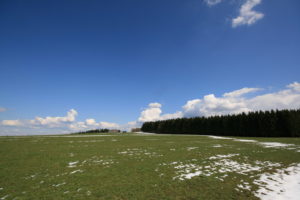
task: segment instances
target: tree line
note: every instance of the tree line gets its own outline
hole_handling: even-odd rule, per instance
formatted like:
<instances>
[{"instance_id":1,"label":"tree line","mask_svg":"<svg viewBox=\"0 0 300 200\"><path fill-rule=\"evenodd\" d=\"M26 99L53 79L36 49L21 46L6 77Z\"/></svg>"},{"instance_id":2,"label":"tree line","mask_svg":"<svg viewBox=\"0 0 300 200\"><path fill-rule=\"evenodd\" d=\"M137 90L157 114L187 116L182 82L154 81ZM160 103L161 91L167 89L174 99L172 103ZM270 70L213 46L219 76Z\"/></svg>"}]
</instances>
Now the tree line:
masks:
<instances>
[{"instance_id":1,"label":"tree line","mask_svg":"<svg viewBox=\"0 0 300 200\"><path fill-rule=\"evenodd\" d=\"M300 109L295 110L283 110L259 111L239 114L218 116L204 117L182 118L173 119L150 122L145 122L140 129L144 132L176 134L193 134L208 135L231 136L261 137L300 137Z\"/></svg>"},{"instance_id":2,"label":"tree line","mask_svg":"<svg viewBox=\"0 0 300 200\"><path fill-rule=\"evenodd\" d=\"M71 134L82 134L97 133L107 133L111 131L108 129L91 129L93 130L82 131L74 133Z\"/></svg>"}]
</instances>

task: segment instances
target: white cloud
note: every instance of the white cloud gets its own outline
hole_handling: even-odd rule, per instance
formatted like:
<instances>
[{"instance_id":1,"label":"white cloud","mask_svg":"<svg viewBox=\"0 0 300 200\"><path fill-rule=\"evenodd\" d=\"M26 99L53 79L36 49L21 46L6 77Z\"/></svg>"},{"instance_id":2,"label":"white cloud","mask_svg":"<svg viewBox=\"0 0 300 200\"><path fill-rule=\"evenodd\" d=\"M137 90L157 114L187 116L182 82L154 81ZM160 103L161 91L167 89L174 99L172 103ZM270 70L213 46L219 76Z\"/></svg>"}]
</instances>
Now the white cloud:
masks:
<instances>
[{"instance_id":1,"label":"white cloud","mask_svg":"<svg viewBox=\"0 0 300 200\"><path fill-rule=\"evenodd\" d=\"M151 103L141 112L140 116L136 121L132 121L122 125L115 123L102 121L98 122L92 118L88 118L83 121L76 121L77 111L72 109L68 112L66 116L60 117L37 117L32 120L4 120L0 122L1 134L24 134L22 131L32 134L37 134L62 133L82 131L92 129L99 129L103 128L114 129L129 130L132 128L140 127L144 122L151 121L162 120L185 117L206 116L231 114L245 112L260 110L280 109L300 109L300 83L295 82L290 84L289 84L283 89L276 92L267 93L250 97L247 94L256 92L263 89L257 88L244 88L225 93L219 97L218 97L213 94L204 95L203 98L195 99L187 101L185 105L183 105L182 109L174 113L162 113L162 105L159 103ZM14 129L17 127L22 127L22 129Z\"/></svg>"},{"instance_id":2,"label":"white cloud","mask_svg":"<svg viewBox=\"0 0 300 200\"><path fill-rule=\"evenodd\" d=\"M183 113L181 111L177 111L177 112L169 114L165 114L160 117L160 120L172 119L181 118L183 117Z\"/></svg>"},{"instance_id":3,"label":"white cloud","mask_svg":"<svg viewBox=\"0 0 300 200\"><path fill-rule=\"evenodd\" d=\"M161 110L161 104L157 103L150 103L146 109L142 111L140 117L139 116L138 121L142 122L151 121L159 120L160 119L160 115L162 111Z\"/></svg>"},{"instance_id":4,"label":"white cloud","mask_svg":"<svg viewBox=\"0 0 300 200\"><path fill-rule=\"evenodd\" d=\"M246 0L246 1L241 7L239 11L239 16L235 17L237 18L232 19L232 27L236 27L242 25L251 25L253 24L264 17L264 14L253 10L254 7L261 3L261 0Z\"/></svg>"},{"instance_id":5,"label":"white cloud","mask_svg":"<svg viewBox=\"0 0 300 200\"><path fill-rule=\"evenodd\" d=\"M88 127L85 122L76 122L68 125L69 129L71 129L73 131L83 131L88 129Z\"/></svg>"},{"instance_id":6,"label":"white cloud","mask_svg":"<svg viewBox=\"0 0 300 200\"><path fill-rule=\"evenodd\" d=\"M180 111L173 113L169 114L165 114L161 115L162 112L161 107L162 105L158 103L150 103L146 109L141 112L140 117L139 117L137 122L138 124L142 124L143 122L152 121L163 120L175 118L179 118L183 117L183 115L181 111Z\"/></svg>"},{"instance_id":7,"label":"white cloud","mask_svg":"<svg viewBox=\"0 0 300 200\"><path fill-rule=\"evenodd\" d=\"M3 120L1 123L2 125L7 126L21 126L24 124L19 120Z\"/></svg>"},{"instance_id":8,"label":"white cloud","mask_svg":"<svg viewBox=\"0 0 300 200\"><path fill-rule=\"evenodd\" d=\"M277 92L260 95L251 98L247 98L242 95L252 92L256 92L262 89L256 88L244 88L227 93L224 93L222 97L217 97L213 94L207 95L200 99L196 99L188 101L183 107L183 115L186 117L219 115L232 114L259 110L282 109L300 109L300 84L296 82L287 85L287 89L281 90Z\"/></svg>"},{"instance_id":9,"label":"white cloud","mask_svg":"<svg viewBox=\"0 0 300 200\"><path fill-rule=\"evenodd\" d=\"M209 6L213 6L222 2L222 0L204 0L205 3Z\"/></svg>"},{"instance_id":10,"label":"white cloud","mask_svg":"<svg viewBox=\"0 0 300 200\"><path fill-rule=\"evenodd\" d=\"M287 85L287 88L289 88L297 92L300 92L300 84L298 82L294 82L294 83Z\"/></svg>"},{"instance_id":11,"label":"white cloud","mask_svg":"<svg viewBox=\"0 0 300 200\"><path fill-rule=\"evenodd\" d=\"M121 128L120 127L120 125L116 124L118 123L104 122L99 122L99 124L100 128L115 129Z\"/></svg>"},{"instance_id":12,"label":"white cloud","mask_svg":"<svg viewBox=\"0 0 300 200\"><path fill-rule=\"evenodd\" d=\"M85 122L87 125L92 126L97 126L98 125L95 120L96 119L86 119Z\"/></svg>"},{"instance_id":13,"label":"white cloud","mask_svg":"<svg viewBox=\"0 0 300 200\"><path fill-rule=\"evenodd\" d=\"M73 131L82 131L92 129L118 129L122 127L120 125L116 123L106 122L99 122L97 123L95 119L90 118L88 119L87 119L83 122L74 122L68 125L69 129L71 129Z\"/></svg>"},{"instance_id":14,"label":"white cloud","mask_svg":"<svg viewBox=\"0 0 300 200\"><path fill-rule=\"evenodd\" d=\"M0 112L2 112L6 111L6 108L2 107L0 107Z\"/></svg>"},{"instance_id":15,"label":"white cloud","mask_svg":"<svg viewBox=\"0 0 300 200\"><path fill-rule=\"evenodd\" d=\"M230 92L226 93L225 92L223 96L226 97L239 97L243 95L251 92L255 92L261 90L260 88L244 88Z\"/></svg>"},{"instance_id":16,"label":"white cloud","mask_svg":"<svg viewBox=\"0 0 300 200\"><path fill-rule=\"evenodd\" d=\"M217 98L214 94L211 94L204 96L203 99L195 99L191 101L188 101L183 107L183 112L185 117L204 116L218 115L231 114L243 112L248 112L249 110L243 101L243 99L244 98L228 96L230 97L223 97Z\"/></svg>"},{"instance_id":17,"label":"white cloud","mask_svg":"<svg viewBox=\"0 0 300 200\"><path fill-rule=\"evenodd\" d=\"M41 125L46 126L55 127L59 126L64 123L69 123L75 121L77 114L78 114L76 110L72 109L68 112L67 111L67 115L63 117L47 117L43 118L41 117L37 117L33 120L30 120L30 123L33 125Z\"/></svg>"},{"instance_id":18,"label":"white cloud","mask_svg":"<svg viewBox=\"0 0 300 200\"><path fill-rule=\"evenodd\" d=\"M255 97L247 100L246 102L250 110L257 110L284 109L299 109L300 107L300 83L294 82L294 83L287 85L287 89L281 90L277 92L261 95Z\"/></svg>"},{"instance_id":19,"label":"white cloud","mask_svg":"<svg viewBox=\"0 0 300 200\"><path fill-rule=\"evenodd\" d=\"M160 108L162 105L160 103L154 102L156 103L150 103L148 106L151 108Z\"/></svg>"}]
</instances>

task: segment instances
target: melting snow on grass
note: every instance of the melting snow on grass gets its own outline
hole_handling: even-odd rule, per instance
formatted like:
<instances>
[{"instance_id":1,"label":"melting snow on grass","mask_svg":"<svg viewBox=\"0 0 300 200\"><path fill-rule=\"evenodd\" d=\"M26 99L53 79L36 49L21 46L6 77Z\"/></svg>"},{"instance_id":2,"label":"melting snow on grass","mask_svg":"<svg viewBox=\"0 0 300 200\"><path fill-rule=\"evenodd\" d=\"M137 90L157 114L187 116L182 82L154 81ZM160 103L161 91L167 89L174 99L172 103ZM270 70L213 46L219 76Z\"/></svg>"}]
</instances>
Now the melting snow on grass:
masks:
<instances>
[{"instance_id":1,"label":"melting snow on grass","mask_svg":"<svg viewBox=\"0 0 300 200\"><path fill-rule=\"evenodd\" d=\"M51 186L55 187L59 187L66 184L66 182L62 182L64 183L54 184Z\"/></svg>"},{"instance_id":2,"label":"melting snow on grass","mask_svg":"<svg viewBox=\"0 0 300 200\"><path fill-rule=\"evenodd\" d=\"M294 144L287 144L276 142L259 142L259 144L267 148L278 147L285 147L294 146Z\"/></svg>"},{"instance_id":3,"label":"melting snow on grass","mask_svg":"<svg viewBox=\"0 0 300 200\"><path fill-rule=\"evenodd\" d=\"M228 154L226 155L218 155L209 157L210 160L214 159L227 158L228 158L239 155L240 154Z\"/></svg>"},{"instance_id":4,"label":"melting snow on grass","mask_svg":"<svg viewBox=\"0 0 300 200\"><path fill-rule=\"evenodd\" d=\"M255 196L263 200L284 199L294 200L298 200L300 196L300 162L299 164L283 169L278 169L275 173L271 174L270 173L262 174L259 179L254 181L255 184L259 185L259 189L255 192Z\"/></svg>"},{"instance_id":5,"label":"melting snow on grass","mask_svg":"<svg viewBox=\"0 0 300 200\"><path fill-rule=\"evenodd\" d=\"M189 151L199 148L200 147L187 147L188 152Z\"/></svg>"},{"instance_id":6,"label":"melting snow on grass","mask_svg":"<svg viewBox=\"0 0 300 200\"><path fill-rule=\"evenodd\" d=\"M75 171L70 172L70 174L81 173L84 171L79 169L77 170L73 170Z\"/></svg>"},{"instance_id":7,"label":"melting snow on grass","mask_svg":"<svg viewBox=\"0 0 300 200\"><path fill-rule=\"evenodd\" d=\"M229 137L228 137L214 136L207 136L214 139L234 139Z\"/></svg>"},{"instance_id":8,"label":"melting snow on grass","mask_svg":"<svg viewBox=\"0 0 300 200\"><path fill-rule=\"evenodd\" d=\"M212 147L217 148L219 148L223 146L219 144L215 144L217 145L213 145Z\"/></svg>"},{"instance_id":9,"label":"melting snow on grass","mask_svg":"<svg viewBox=\"0 0 300 200\"><path fill-rule=\"evenodd\" d=\"M144 149L133 148L131 149L127 149L126 151L118 152L118 154L132 156L147 156L151 158L152 157L159 157L164 155L157 154L156 152L148 152L148 150Z\"/></svg>"},{"instance_id":10,"label":"melting snow on grass","mask_svg":"<svg viewBox=\"0 0 300 200\"><path fill-rule=\"evenodd\" d=\"M250 143L255 142L259 142L255 140L241 139L234 139L234 141L245 142L252 142Z\"/></svg>"},{"instance_id":11,"label":"melting snow on grass","mask_svg":"<svg viewBox=\"0 0 300 200\"><path fill-rule=\"evenodd\" d=\"M276 142L259 142L255 140L243 139L237 139L228 137L212 136L207 136L214 139L232 139L234 141L241 142L245 142L257 144L262 146L266 148L285 148L289 150L297 150L297 152L300 152L296 149L300 148L300 146L297 146L293 144L288 144ZM287 148L288 147L290 148Z\"/></svg>"},{"instance_id":12,"label":"melting snow on grass","mask_svg":"<svg viewBox=\"0 0 300 200\"><path fill-rule=\"evenodd\" d=\"M80 167L87 165L91 166L92 165L101 165L105 167L108 167L112 165L113 164L118 163L118 162L112 159L102 159L97 156L94 156L90 158L82 161L69 162L68 165L69 168ZM74 171L78 171L76 173L80 171L76 170ZM71 174L73 174L72 172Z\"/></svg>"},{"instance_id":13,"label":"melting snow on grass","mask_svg":"<svg viewBox=\"0 0 300 200\"><path fill-rule=\"evenodd\" d=\"M11 195L6 195L0 198L1 200L5 200L6 198L10 196Z\"/></svg>"},{"instance_id":14,"label":"melting snow on grass","mask_svg":"<svg viewBox=\"0 0 300 200\"><path fill-rule=\"evenodd\" d=\"M69 168L73 168L77 166L75 165L77 165L79 161L74 161L76 162L69 162L68 165Z\"/></svg>"},{"instance_id":15,"label":"melting snow on grass","mask_svg":"<svg viewBox=\"0 0 300 200\"><path fill-rule=\"evenodd\" d=\"M244 175L248 175L252 172L256 172L265 169L276 168L282 166L278 163L273 163L269 161L257 161L252 164L244 163L240 163L236 161L227 158L238 156L240 154L229 154L227 155L218 155L209 157L210 162L208 163L204 162L200 165L195 163L196 159L191 159L193 160L185 161L188 163L178 162L172 162L168 164L164 163L160 164L162 166L168 165L173 167L177 176L173 177L174 181L176 179L181 180L190 179L194 177L199 175L208 176L215 175L215 179L216 178L223 181L223 178L227 177L229 173L236 173Z\"/></svg>"}]
</instances>

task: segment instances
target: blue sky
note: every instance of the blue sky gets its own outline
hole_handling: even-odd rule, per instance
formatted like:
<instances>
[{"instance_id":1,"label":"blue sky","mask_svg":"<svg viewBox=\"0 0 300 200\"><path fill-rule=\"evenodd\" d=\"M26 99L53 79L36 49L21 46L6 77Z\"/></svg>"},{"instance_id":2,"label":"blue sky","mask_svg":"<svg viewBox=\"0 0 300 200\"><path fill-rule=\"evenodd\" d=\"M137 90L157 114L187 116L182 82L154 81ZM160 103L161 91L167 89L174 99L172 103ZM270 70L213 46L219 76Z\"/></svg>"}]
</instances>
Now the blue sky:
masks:
<instances>
[{"instance_id":1,"label":"blue sky","mask_svg":"<svg viewBox=\"0 0 300 200\"><path fill-rule=\"evenodd\" d=\"M117 123L121 128L128 127L128 122L132 122L131 126L137 126L148 119L161 119L162 115L177 113L176 117L221 114L259 109L294 108L300 107L297 103L299 97L300 51L300 2L296 0L177 0L153 1L133 0L90 1L41 1L35 0L29 1L1 0L0 8L0 133L7 134L33 133L37 130L52 133L62 131L71 132L70 125L76 123L77 130L105 126L99 122ZM283 101L272 97L257 103L254 99L260 95L274 95L278 98L279 92L288 91L291 96ZM212 111L203 108L208 104L204 97L212 93L219 102L217 108ZM241 90L243 88L253 88L238 96L234 95L235 100L222 99L224 93ZM246 104L236 109L230 110L226 101ZM53 122L29 121L38 116L44 119L49 116L48 120ZM65 114L72 109L76 110L75 119ZM252 107L244 101L255 101L258 106ZM188 102L196 99L201 100L193 102L193 111ZM94 119L95 123L87 123L85 119Z\"/></svg>"}]
</instances>

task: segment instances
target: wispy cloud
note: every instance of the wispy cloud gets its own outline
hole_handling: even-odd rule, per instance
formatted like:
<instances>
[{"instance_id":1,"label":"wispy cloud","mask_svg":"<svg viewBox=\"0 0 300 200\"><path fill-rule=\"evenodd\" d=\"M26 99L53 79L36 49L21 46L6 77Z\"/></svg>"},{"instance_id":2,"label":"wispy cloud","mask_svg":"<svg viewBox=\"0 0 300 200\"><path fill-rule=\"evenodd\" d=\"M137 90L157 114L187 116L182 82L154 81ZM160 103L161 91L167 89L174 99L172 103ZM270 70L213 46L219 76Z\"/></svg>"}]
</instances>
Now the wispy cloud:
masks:
<instances>
[{"instance_id":1,"label":"wispy cloud","mask_svg":"<svg viewBox=\"0 0 300 200\"><path fill-rule=\"evenodd\" d=\"M264 14L253 10L254 7L261 3L261 0L246 0L246 1L241 7L239 11L239 16L235 17L237 18L232 19L232 27L235 27L243 25L251 25L255 23L264 17Z\"/></svg>"},{"instance_id":2,"label":"wispy cloud","mask_svg":"<svg viewBox=\"0 0 300 200\"><path fill-rule=\"evenodd\" d=\"M0 107L0 112L3 112L7 110L6 108L2 107Z\"/></svg>"},{"instance_id":3,"label":"wispy cloud","mask_svg":"<svg viewBox=\"0 0 300 200\"><path fill-rule=\"evenodd\" d=\"M205 3L209 6L213 6L222 2L224 0L204 0Z\"/></svg>"},{"instance_id":4,"label":"wispy cloud","mask_svg":"<svg viewBox=\"0 0 300 200\"><path fill-rule=\"evenodd\" d=\"M239 15L236 17L232 19L232 26L233 28L244 25L248 25L248 26L253 24L264 17L264 14L260 12L254 11L253 8L258 5L263 1L261 0L243 0L244 2L239 9ZM211 7L218 4L222 2L224 0L204 0L204 1L207 5Z\"/></svg>"}]
</instances>

